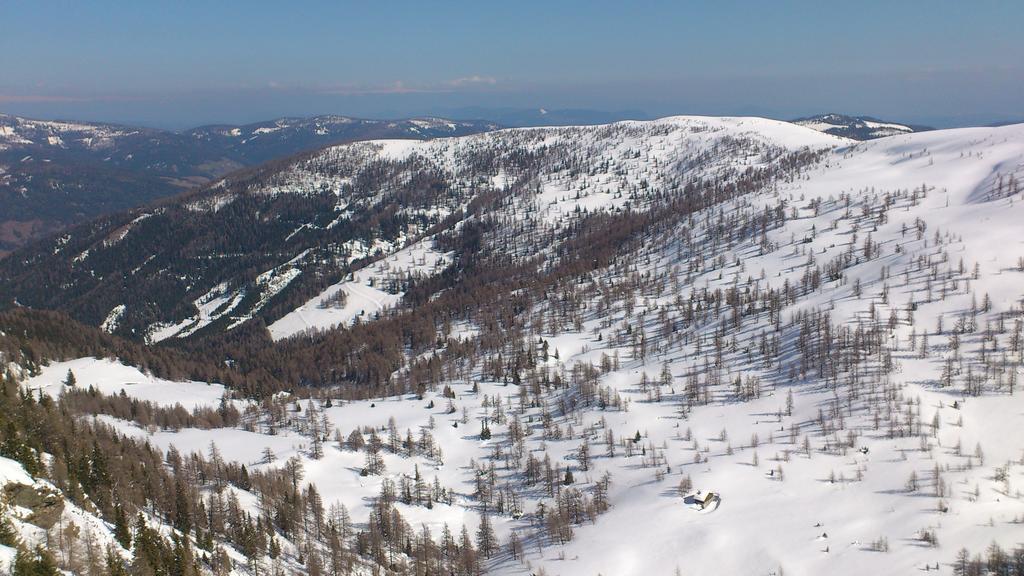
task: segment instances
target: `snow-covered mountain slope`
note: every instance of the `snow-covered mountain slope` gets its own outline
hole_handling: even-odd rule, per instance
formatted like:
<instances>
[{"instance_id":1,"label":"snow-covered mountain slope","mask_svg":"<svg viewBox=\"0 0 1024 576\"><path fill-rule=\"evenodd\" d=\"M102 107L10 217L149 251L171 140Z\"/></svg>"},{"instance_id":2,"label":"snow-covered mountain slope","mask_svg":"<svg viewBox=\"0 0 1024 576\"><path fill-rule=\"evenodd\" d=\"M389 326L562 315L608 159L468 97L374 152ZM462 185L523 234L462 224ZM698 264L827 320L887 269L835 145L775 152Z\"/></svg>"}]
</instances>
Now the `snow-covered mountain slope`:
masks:
<instances>
[{"instance_id":1,"label":"snow-covered mountain slope","mask_svg":"<svg viewBox=\"0 0 1024 576\"><path fill-rule=\"evenodd\" d=\"M928 127L888 122L865 116L857 117L838 114L822 114L793 120L793 123L833 135L859 140L866 140L932 130Z\"/></svg>"},{"instance_id":2,"label":"snow-covered mountain slope","mask_svg":"<svg viewBox=\"0 0 1024 576\"><path fill-rule=\"evenodd\" d=\"M374 120L331 115L309 117L283 118L243 125L209 125L178 132L110 124L70 121L39 120L0 114L0 152L36 154L46 157L63 151L106 151L102 161L119 166L157 170L168 169L184 178L197 168L193 163L235 162L236 166L257 164L272 159L342 141L385 137L400 138L430 138L461 135L495 129L497 125L480 121L459 121L433 117L392 120ZM207 165L206 171L198 170L195 175L208 177L223 174L226 170Z\"/></svg>"},{"instance_id":3,"label":"snow-covered mountain slope","mask_svg":"<svg viewBox=\"0 0 1024 576\"><path fill-rule=\"evenodd\" d=\"M307 331L328 329L364 318L370 321L376 315L397 303L403 294L397 288L410 278L436 275L451 264L451 255L439 252L432 247L429 238L410 245L352 274L352 278L331 286L304 304L268 326L272 339L279 340Z\"/></svg>"},{"instance_id":4,"label":"snow-covered mountain slope","mask_svg":"<svg viewBox=\"0 0 1024 576\"><path fill-rule=\"evenodd\" d=\"M133 207L195 187L235 170L336 143L376 138L411 138L416 139L463 135L497 128L495 124L479 121L453 121L436 118L373 120L334 116L280 119L246 125L205 126L179 132L96 123L36 120L0 114L0 251L5 251L67 224Z\"/></svg>"},{"instance_id":5,"label":"snow-covered mountain slope","mask_svg":"<svg viewBox=\"0 0 1024 576\"><path fill-rule=\"evenodd\" d=\"M379 138L399 138L422 139L457 136L497 129L498 125L484 121L469 121L430 117L392 120L376 120L334 115L322 115L312 117L283 118L243 125L213 125L194 128L184 132L182 136L197 141L204 141L221 147L236 155L244 156L247 164L252 165L275 158L282 158L302 150L310 150L338 142Z\"/></svg>"},{"instance_id":6,"label":"snow-covered mountain slope","mask_svg":"<svg viewBox=\"0 0 1024 576\"><path fill-rule=\"evenodd\" d=\"M125 559L130 558L129 552L119 545L114 537L110 526L94 514L62 498L58 489L50 482L34 478L16 461L0 456L0 489L5 495L0 521L5 523L23 547L30 550L39 547L64 560L68 559L69 547L74 547L74 555L84 555L87 547L94 556L101 550ZM0 543L0 570L13 574L17 551L16 547ZM77 527L73 537L67 532L60 537L51 539L50 532L59 532L68 525ZM86 563L79 557L75 565L81 567Z\"/></svg>"},{"instance_id":7,"label":"snow-covered mountain slope","mask_svg":"<svg viewBox=\"0 0 1024 576\"><path fill-rule=\"evenodd\" d=\"M230 328L256 316L270 324L348 274L356 266L397 251L425 234L456 233L460 220L480 214L530 227L538 234L562 234L575 223L595 213L620 214L625 210L647 210L655 199L712 178L732 182L751 170L771 170L787 161L787 154L845 144L844 140L780 122L759 119L680 117L651 122L629 122L593 127L504 130L477 136L427 141L377 141L340 146L216 184L178 201L111 217L78 227L59 239L4 262L3 298L29 306L67 310L79 319L100 326L118 310L117 333L138 338L187 334ZM530 235L516 234L504 243L519 256L552 249L564 239L536 243ZM37 291L43 269L61 276L57 290ZM231 313L202 312L201 307L212 301ZM538 220L520 218L522 209L538 213ZM502 197L508 206L491 206Z\"/></svg>"},{"instance_id":8,"label":"snow-covered mountain slope","mask_svg":"<svg viewBox=\"0 0 1024 576\"><path fill-rule=\"evenodd\" d=\"M263 400L235 427L172 430L104 413L96 418L164 449L222 455L263 472L300 464L326 507L342 503L366 537L351 542L362 558L387 558L411 571L421 562L469 562L441 535L464 526L485 570L497 574L950 574L962 546L971 555L1024 540L1024 503L1016 486L1024 479L1020 377L1024 365L1024 125L916 133L856 143L800 127L757 119L673 118L595 128L515 130L425 143L371 142L326 151L289 167L256 186L211 189L222 213L252 197L306 202L323 195L333 199L329 215L315 221L322 231L344 226L363 204L398 193L419 220L390 235L333 246L332 251L296 245L281 262L316 262L330 254L347 260L387 246L370 265L324 281L269 326L274 337L337 325L332 335L284 338L258 357L270 371L275 358L309 350L322 387ZM357 362L334 363L387 347L366 326L390 328L401 360L368 399ZM25 385L57 394L70 368L106 388L104 360L80 359L53 363ZM327 555L328 543L275 517L275 495L251 492L241 500L288 540L314 541L313 553ZM380 533L381 503L404 519L390 526L415 537L393 541ZM392 310L360 290L372 288L395 297ZM296 238L314 225L295 221L281 228ZM155 400L152 389L124 386L125 394ZM706 510L695 503L697 492L717 495ZM384 541L379 555L358 542Z\"/></svg>"}]
</instances>

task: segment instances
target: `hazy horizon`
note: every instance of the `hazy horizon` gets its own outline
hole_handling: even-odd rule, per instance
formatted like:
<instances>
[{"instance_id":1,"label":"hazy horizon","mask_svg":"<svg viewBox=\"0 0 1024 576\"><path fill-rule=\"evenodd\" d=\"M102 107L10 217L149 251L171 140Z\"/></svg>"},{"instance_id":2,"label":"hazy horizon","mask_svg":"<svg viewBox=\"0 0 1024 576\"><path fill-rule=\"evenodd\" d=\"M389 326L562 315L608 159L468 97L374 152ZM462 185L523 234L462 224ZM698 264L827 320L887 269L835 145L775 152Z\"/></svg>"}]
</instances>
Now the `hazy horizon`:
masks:
<instances>
[{"instance_id":1,"label":"hazy horizon","mask_svg":"<svg viewBox=\"0 0 1024 576\"><path fill-rule=\"evenodd\" d=\"M232 5L125 5L114 3L37 2L12 4L5 11L5 32L0 38L0 111L16 115L115 122L178 129L212 123L244 123L285 116L307 116L330 113L364 117L448 115L461 109L537 108L636 111L650 117L679 114L758 115L785 119L826 112L873 116L942 127L1024 118L1024 53L1015 28L1024 15L1023 5L980 1L966 11L956 2L890 4L878 2L826 6L801 2L682 4L665 2L615 3L608 2L520 3L508 6L458 2L430 6L403 1L383 7L357 3L313 2L287 9L263 2L248 3L243 11Z\"/></svg>"},{"instance_id":2,"label":"hazy horizon","mask_svg":"<svg viewBox=\"0 0 1024 576\"><path fill-rule=\"evenodd\" d=\"M584 125L627 120L652 120L672 116L751 116L786 121L829 113L869 117L939 129L991 125L1024 122L1024 115L978 113L972 115L950 116L887 115L868 110L828 109L808 108L801 112L786 113L752 106L723 111L705 110L698 111L682 110L651 113L642 109L612 109L538 106L530 107L503 107L469 106L453 108L443 107L389 111L385 109L378 113L354 113L345 108L293 113L280 112L268 108L264 114L228 114L206 118L198 116L196 120L181 119L177 120L131 115L92 113L86 110L79 114L61 112L49 109L14 105L0 109L0 114L50 121L75 121L129 126L178 132L211 125L244 125L285 118L306 118L329 115L378 120L394 120L418 117L438 117L456 120L484 120L501 124L502 117L544 110L554 112L574 112L601 120L579 122ZM506 123L508 127L545 124L540 120L532 122Z\"/></svg>"}]
</instances>

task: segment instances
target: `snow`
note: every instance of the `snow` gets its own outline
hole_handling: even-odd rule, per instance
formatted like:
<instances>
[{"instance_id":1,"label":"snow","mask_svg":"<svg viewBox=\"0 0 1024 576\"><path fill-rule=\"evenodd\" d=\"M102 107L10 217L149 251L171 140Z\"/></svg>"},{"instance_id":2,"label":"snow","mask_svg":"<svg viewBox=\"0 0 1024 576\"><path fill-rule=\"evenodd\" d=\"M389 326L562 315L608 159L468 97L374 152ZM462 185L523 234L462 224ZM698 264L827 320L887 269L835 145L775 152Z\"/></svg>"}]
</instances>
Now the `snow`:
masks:
<instances>
[{"instance_id":1,"label":"snow","mask_svg":"<svg viewBox=\"0 0 1024 576\"><path fill-rule=\"evenodd\" d=\"M814 422L819 408L830 405L832 393L809 386L794 386L796 412L779 423L774 415L782 407L785 387L748 403L717 402L679 419L672 404L647 403L636 397L628 412L590 413L573 426L582 431L602 414L619 438L640 430L655 447L664 444L672 472L658 482L651 468L601 458L587 477L596 479L604 468L613 471L612 509L595 524L579 526L573 542L530 555L531 564L562 575L671 573L678 566L683 573L765 573L782 568L790 574L910 573L929 563L949 563L957 546L982 551L993 539L1009 546L1024 537L1024 531L1012 520L1024 513L1022 501L1000 493L989 467L1020 459L1023 447L1016 433L1024 407L1018 397L983 396L952 409L956 395L934 389L935 362L902 355L897 385L906 398L919 399L925 419L937 411L942 422L932 453L919 451L917 437L889 439L865 426L858 441L869 453L824 451L822 438L813 439L813 456L802 455L778 429L793 422ZM805 178L783 186L778 193L791 197L794 208L849 192L856 197L929 185L931 192L916 208L890 210L890 221L873 232L887 256L851 269L850 274L872 283L883 264L898 270L913 263L913 256L893 252L902 225L926 216L929 236L937 229L963 238L957 250L970 262L980 255L981 277L971 285L976 294L990 293L995 309L1005 310L1021 301L1021 275L1012 271L1024 250L1018 229L1023 217L1018 199L1006 198L980 203L973 195L981 182L1022 162L1024 127L944 131L900 136L854 145L839 139L812 142L844 145ZM800 270L787 257L789 237L817 231L808 247L821 262L846 249L850 228L845 224L832 228L836 213L824 211L819 217L801 209L801 216L770 236L786 248L760 255L743 252L746 275L770 270L774 284L799 278ZM345 429L394 417L400 430L424 421L411 412L424 401L355 403L328 410L333 423ZM912 470L924 478L937 460L955 466L943 474L954 490L946 497L951 510L943 515L935 510L936 497L908 495L902 486ZM567 332L545 336L565 366L577 360L593 360L600 345L590 335L597 326L592 321L579 333ZM849 298L849 286L832 285L797 304L801 307L831 306L838 322L850 321L865 310L867 301ZM693 514L673 489L683 471L692 476L694 484L722 494L720 505L713 513ZM601 380L629 397L641 370L657 375L659 364L631 361ZM470 437L444 437L446 461L461 462L485 457L488 445ZM961 440L964 446L985 445L986 467L959 469L949 447ZM938 314L965 307L964 298L951 296L948 301L920 304L916 325L934 327ZM359 505L353 484L312 475L330 497ZM679 439L687 427L711 462L693 465L692 443ZM924 528L935 528L943 545L936 549L921 545L914 536ZM692 280L691 286L730 284L713 270ZM606 206L611 199L583 199L560 211ZM548 441L547 450L566 457L575 442ZM776 133L793 148L803 144L801 132L786 130ZM479 415L479 402L461 392L457 403ZM753 466L749 436L758 433L760 466ZM886 536L892 549L889 553L870 551L872 541ZM519 574L515 564L500 562L491 567L498 573ZM315 466L337 469L338 457L332 452ZM540 204L562 201L553 183ZM777 481L767 473L781 462L786 480ZM772 123L749 121L752 129L774 131ZM482 390L516 393L487 383ZM729 442L716 440L722 428L729 430ZM410 146L401 145L387 153L406 153ZM981 488L980 499L969 494L977 483ZM776 462L788 449L793 453L788 461ZM907 294L893 296L902 305ZM905 340L909 328L897 331Z\"/></svg>"},{"instance_id":2,"label":"snow","mask_svg":"<svg viewBox=\"0 0 1024 576\"><path fill-rule=\"evenodd\" d=\"M186 337L196 332L217 320L228 315L241 303L245 295L244 291L231 292L227 283L225 282L216 286L193 302L199 313L176 323L158 323L151 326L147 335L147 341L151 343L159 342L172 337Z\"/></svg>"},{"instance_id":3,"label":"snow","mask_svg":"<svg viewBox=\"0 0 1024 576\"><path fill-rule=\"evenodd\" d=\"M212 442L222 453L230 455L231 460L239 462L249 466L260 462L264 449L269 447L279 459L283 460L297 453L309 443L307 439L290 435L268 435L236 429L228 430L206 430L187 428L178 431L160 430L149 432L134 424L103 415L95 417L98 421L116 427L122 434L142 439L147 439L160 449L167 450L173 446L182 453L207 453Z\"/></svg>"},{"instance_id":4,"label":"snow","mask_svg":"<svg viewBox=\"0 0 1024 576\"><path fill-rule=\"evenodd\" d=\"M860 129L867 128L871 138L878 138L915 132L912 128L901 124L874 121L858 118L851 118L829 114L809 119L793 121L794 124L822 132L827 132L831 130L844 130L853 128Z\"/></svg>"},{"instance_id":5,"label":"snow","mask_svg":"<svg viewBox=\"0 0 1024 576\"><path fill-rule=\"evenodd\" d=\"M878 122L865 120L864 124L869 127L895 133L902 133L913 132L913 130L906 126L898 124Z\"/></svg>"},{"instance_id":6,"label":"snow","mask_svg":"<svg viewBox=\"0 0 1024 576\"><path fill-rule=\"evenodd\" d=\"M407 158L419 149L424 147L418 140L383 140L374 142L379 148L378 154L382 158L395 161L399 160L403 160Z\"/></svg>"},{"instance_id":7,"label":"snow","mask_svg":"<svg viewBox=\"0 0 1024 576\"><path fill-rule=\"evenodd\" d=\"M844 128L845 126L822 121L803 121L798 123L799 125L822 132L826 132L831 129Z\"/></svg>"},{"instance_id":8,"label":"snow","mask_svg":"<svg viewBox=\"0 0 1024 576\"><path fill-rule=\"evenodd\" d=\"M217 212L222 208L235 200L235 196L231 194L224 193L216 195L207 196L192 202L185 204L184 207L189 210L195 212Z\"/></svg>"},{"instance_id":9,"label":"snow","mask_svg":"<svg viewBox=\"0 0 1024 576\"><path fill-rule=\"evenodd\" d=\"M777 424L772 417L756 418L779 408L780 397L770 396L754 403L697 410L686 423L668 415L672 409L665 405L633 403L630 412L605 414L620 437L639 429L657 444L667 441L671 464L693 476L694 482L722 494L722 502L713 513L694 514L672 488L679 475L670 473L667 481L655 482L650 468L637 465L638 456L615 463L603 459L587 477L598 477L601 469L614 469L612 499L614 507L594 525L577 526L577 537L566 546L549 548L542 559L531 559L563 574L645 574L670 572L677 563L685 570L711 566L721 573L745 573L751 568L784 566L787 572L856 574L866 568L888 573L914 570L925 558L930 562L947 559L948 555L899 540L940 521L943 540L984 548L994 537L1004 541L1009 520L1024 510L1024 505L1000 503L998 493L986 491L979 502L958 504L941 519L928 511L932 498L910 498L897 489L911 469L927 470L927 455L905 451L906 441L872 441L870 454L794 456L785 465L786 480L780 483L767 476L776 454L788 446L787 440L768 441ZM326 504L343 502L358 523L367 521L367 501L379 492L380 478L359 476L363 455L328 446L325 458L313 461L304 455L305 439L288 433L269 436L237 430L183 430L176 433L160 431L147 436L153 443L165 449L173 445L183 452L207 452L212 441L225 456L255 466L268 446L281 461L295 454L303 458L306 480L316 485ZM490 442L476 440L473 429L452 428L440 410L423 410L426 400L394 399L353 403L325 410L332 422L344 430L362 426L381 426L392 416L400 431L424 425L426 413L433 414L440 424L434 432L449 464L437 470L420 461L420 471L429 479L436 475L445 486L467 485L462 463L487 457ZM476 525L470 502L463 500L459 506L403 507L401 512L415 525L425 521L436 534L443 523ZM709 447L712 464L687 465L688 443L679 439L680 425L691 427L698 442ZM793 420L809 419L829 394L799 395L801 411ZM753 449L738 446L755 430L762 437L760 468L749 465ZM388 477L412 473L412 461L386 454ZM965 416L964 429L972 427L972 418L1006 402L985 398L976 400L977 411ZM724 454L724 443L715 439L723 427L739 440L733 457ZM894 550L888 554L866 551L869 541L888 535ZM479 414L478 397L462 394L457 402ZM570 441L548 442L554 454L568 453ZM996 443L1004 429L984 433L985 446ZM834 484L826 480L830 469L846 478ZM505 394L509 389L486 384L484 392ZM499 519L497 530L507 535L511 522ZM514 565L498 565L498 573L517 573ZM853 481L858 466L866 470L864 481ZM944 411L950 419L956 413L947 403ZM952 444L953 426L942 444ZM978 530L992 517L996 526ZM925 395L929 408L937 398ZM444 400L434 396L438 408ZM131 434L147 434L137 428Z\"/></svg>"},{"instance_id":10,"label":"snow","mask_svg":"<svg viewBox=\"0 0 1024 576\"><path fill-rule=\"evenodd\" d=\"M138 216L123 226L116 230L106 238L104 239L103 244L104 247L109 247L115 245L124 240L124 239L134 227L138 223L151 217L160 210L158 210L152 213L144 213Z\"/></svg>"},{"instance_id":11,"label":"snow","mask_svg":"<svg viewBox=\"0 0 1024 576\"><path fill-rule=\"evenodd\" d=\"M26 389L49 395L56 398L65 387L64 382L70 369L76 378L76 386L84 389L92 386L103 394L114 395L123 392L132 398L151 402L164 407L173 407L179 404L189 411L197 407L218 405L226 390L219 384L192 381L176 382L163 379L144 373L137 368L110 359L80 358L74 360L54 362L42 368L41 373L24 381L23 385Z\"/></svg>"},{"instance_id":12,"label":"snow","mask_svg":"<svg viewBox=\"0 0 1024 576\"><path fill-rule=\"evenodd\" d=\"M84 538L88 534L92 535L94 543L103 549L112 551L127 559L130 555L114 539L111 526L95 515L84 510L73 502L65 498L62 503L63 510L57 522L60 527L66 527L74 523L79 529L79 536ZM29 522L31 511L23 508L5 506L5 514L21 543L30 549L38 545L49 548L54 544L50 534L41 528ZM32 479L21 464L5 457L0 457L0 488L4 488L11 484L20 484L30 486L45 492L57 492L56 488L48 481ZM0 572L9 573L17 551L13 548L0 545Z\"/></svg>"},{"instance_id":13,"label":"snow","mask_svg":"<svg viewBox=\"0 0 1024 576\"><path fill-rule=\"evenodd\" d=\"M1005 546L1024 541L1024 501L1016 490L1023 478L1022 394L994 393L964 399L959 390L936 387L950 326L970 308L972 295L990 295L993 311L978 314L979 326L1020 308L1024 278L1016 263L1024 253L1022 194L995 196L976 192L1024 164L1024 126L925 132L856 143L790 124L758 119L676 117L649 123L617 123L612 141L568 130L532 129L457 140L460 146L477 146L487 138L537 137L522 145L541 146L577 136L596 169L573 180L560 173L544 174L535 200L536 216L556 226L580 210L611 210L624 205L615 188L669 180L687 160L740 133L770 148L828 150L823 161L797 177L695 216L688 231L700 236L718 214L785 203L790 214L782 228L766 231L767 249L751 239L710 253L723 256L723 265L704 263L687 280L680 270L693 260L680 247L678 229L622 258L638 271L680 280L680 296L704 287L725 290L733 286L798 284L810 255L820 264L859 246L870 232L883 255L845 268L845 281L827 280L783 311L784 325L796 310L828 310L835 325L851 326L875 304L882 318L916 302L914 327L901 323L890 335L898 370L889 375L898 407L940 427L889 437L884 423L877 428L859 403L846 408L828 385L742 361L742 348L762 330L775 331L763 313L737 332L738 350L728 352L722 379L756 375L763 381L761 397L742 402L731 398L728 382L714 389L710 404L679 414L685 374L701 364L692 339L641 359L609 341L619 325L655 318L660 310L677 311L674 292L638 294L634 313L628 318L619 304L604 311L588 304L580 329L540 330L553 356L537 362L554 374L617 352L623 364L601 375L598 382L629 402L625 409L586 407L570 418L560 415L559 404L574 400L569 390L544 391L544 406L518 406L519 387L472 374L478 393L465 380L445 380L455 393L456 414L448 414L441 390L428 390L423 398L408 396L319 406L342 433L368 426L380 430L392 417L401 436L428 428L445 455L441 460L385 453L386 476L394 480L415 470L457 492L453 506L399 507L411 524L427 523L436 535L443 522L475 528L478 516L469 461L488 463L496 445L507 446L507 425L490 420L492 440L479 438L480 420L494 412L483 404L499 396L506 414L515 413L530 430L526 450L563 466L578 466L574 455L583 435L589 437L593 460L590 470L574 469L577 485L588 491L605 472L611 473L610 510L591 524L576 525L572 542L527 548L528 568L500 555L487 564L492 573L512 576L543 570L563 576L685 574L909 574L940 562L944 574L960 546L981 552L994 540ZM185 452L207 452L212 441L224 456L258 468L279 466L291 455L303 460L305 480L316 485L326 505L344 502L357 522L365 522L383 478L360 475L364 456L327 441L323 459L310 458L307 436L290 429L156 431L102 417L125 433ZM388 283L407 274L437 274L451 259L425 238L384 256L270 325L274 340L374 316L402 298ZM50 365L24 385L56 395L69 368L86 384L167 404L187 399L195 405L215 405L224 391L220 386L160 381L108 360L81 359ZM964 262L980 272L944 299L924 296L929 261L939 262L939 249ZM363 147L388 158L420 156L457 173L452 142L391 141ZM745 145L688 170L699 175L768 163L766 149ZM493 517L502 542L513 531L529 538L538 504L551 501L541 489L523 490L525 518ZM722 495L715 509L695 513L676 488L685 474L695 487ZM892 194L923 188L927 195L893 204L883 222L857 217ZM819 414L835 409L842 415L855 445L840 448L841 437L818 429ZM665 362L672 376L660 403L639 390L642 373L655 380ZM906 347L911 330L931 330L933 353L924 359ZM259 276L267 292L295 277L294 261ZM619 443L612 458L600 438L607 428L620 440L642 434L631 457ZM930 474L937 464L951 491L942 498L950 510L940 513ZM544 440L539 422L548 408L565 435ZM225 306L226 286L196 306L210 316ZM461 321L451 327L455 338L476 338L481 328ZM626 177L596 168L604 160L624 159ZM915 536L923 529L935 529L941 546L927 547ZM494 462L501 482L520 482L500 461ZM1009 467L1010 489L995 479L995 467ZM510 175L491 173L483 180L500 189ZM881 301L883 268L890 276L890 301ZM321 307L341 291L348 296L341 308ZM721 324L711 321L695 334L710 339ZM983 328L963 337L973 354ZM911 493L904 485L914 472L923 486ZM889 553L871 550L873 541L885 537ZM592 273L597 278L620 280L610 268ZM662 337L649 321L646 334L658 345ZM351 253L365 255L382 246L352 247ZM853 295L854 279L863 281L863 296ZM789 391L795 399L791 416L784 409ZM278 461L260 463L266 446ZM946 333L934 333L940 315L945 319ZM928 225L919 240L914 232L920 220ZM976 443L984 447L984 460L973 456ZM666 131L628 133L655 125ZM838 198L845 193L851 201L848 211ZM649 462L655 451L665 460Z\"/></svg>"},{"instance_id":14,"label":"snow","mask_svg":"<svg viewBox=\"0 0 1024 576\"><path fill-rule=\"evenodd\" d=\"M433 249L428 241L420 241L379 260L372 265L354 272L352 279L332 285L310 300L273 323L268 328L272 338L276 341L310 330L323 330L351 322L357 317L369 319L376 314L394 306L401 298L401 292L391 293L379 288L386 285L389 279L409 275L431 275L441 270L450 263L451 257ZM336 299L340 291L345 294L344 306L336 307L328 304L332 299Z\"/></svg>"},{"instance_id":15,"label":"snow","mask_svg":"<svg viewBox=\"0 0 1024 576\"><path fill-rule=\"evenodd\" d=\"M120 320L126 309L125 304L119 304L110 311L104 321L101 323L100 328L107 333L113 333L117 329Z\"/></svg>"},{"instance_id":16,"label":"snow","mask_svg":"<svg viewBox=\"0 0 1024 576\"><path fill-rule=\"evenodd\" d=\"M5 457L0 457L0 486L6 485L10 483L30 485L34 484L34 480L24 469L20 463Z\"/></svg>"},{"instance_id":17,"label":"snow","mask_svg":"<svg viewBox=\"0 0 1024 576\"><path fill-rule=\"evenodd\" d=\"M427 118L423 119L415 119L408 121L414 126L421 129L444 129L449 131L453 131L457 128L455 124L446 120L434 118Z\"/></svg>"},{"instance_id":18,"label":"snow","mask_svg":"<svg viewBox=\"0 0 1024 576\"><path fill-rule=\"evenodd\" d=\"M286 288L291 282L301 274L301 269L295 264L303 258L310 250L306 250L284 264L262 273L256 279L256 286L260 291L259 301L250 309L250 313L238 317L228 328L234 328L250 318L257 312L263 308L269 300Z\"/></svg>"},{"instance_id":19,"label":"snow","mask_svg":"<svg viewBox=\"0 0 1024 576\"><path fill-rule=\"evenodd\" d=\"M34 143L32 141L24 137L11 126L0 125L0 140L9 145L30 145Z\"/></svg>"}]
</instances>

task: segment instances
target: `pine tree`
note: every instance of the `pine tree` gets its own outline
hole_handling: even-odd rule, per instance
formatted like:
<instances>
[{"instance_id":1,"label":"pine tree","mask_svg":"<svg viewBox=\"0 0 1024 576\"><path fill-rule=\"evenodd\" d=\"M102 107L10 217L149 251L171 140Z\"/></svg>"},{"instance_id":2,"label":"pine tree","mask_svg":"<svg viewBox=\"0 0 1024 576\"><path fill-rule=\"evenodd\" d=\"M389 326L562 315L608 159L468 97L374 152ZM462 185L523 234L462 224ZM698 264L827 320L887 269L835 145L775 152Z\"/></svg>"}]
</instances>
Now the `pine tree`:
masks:
<instances>
[{"instance_id":1,"label":"pine tree","mask_svg":"<svg viewBox=\"0 0 1024 576\"><path fill-rule=\"evenodd\" d=\"M379 450L380 443L373 440L377 437L375 435L371 437L371 442L365 446L365 460L364 467L361 473L363 476L384 474L385 469L385 464Z\"/></svg>"},{"instance_id":2,"label":"pine tree","mask_svg":"<svg viewBox=\"0 0 1024 576\"><path fill-rule=\"evenodd\" d=\"M188 535L191 531L192 526L191 513L191 502L189 496L187 482L183 479L175 481L175 502L174 527L183 534Z\"/></svg>"},{"instance_id":3,"label":"pine tree","mask_svg":"<svg viewBox=\"0 0 1024 576\"><path fill-rule=\"evenodd\" d=\"M487 513L482 513L480 517L480 523L476 535L476 543L479 550L485 557L490 558L492 554L495 550L497 545L497 539Z\"/></svg>"},{"instance_id":4,"label":"pine tree","mask_svg":"<svg viewBox=\"0 0 1024 576\"><path fill-rule=\"evenodd\" d=\"M120 506L115 507L114 522L114 528L113 535L116 541L126 550L131 548L132 537L131 532L126 519L123 508Z\"/></svg>"},{"instance_id":5,"label":"pine tree","mask_svg":"<svg viewBox=\"0 0 1024 576\"><path fill-rule=\"evenodd\" d=\"M55 560L49 552L41 546L37 546L33 551L23 547L19 547L15 557L13 567L11 572L12 576L60 576L61 573L57 567Z\"/></svg>"},{"instance_id":6,"label":"pine tree","mask_svg":"<svg viewBox=\"0 0 1024 576\"><path fill-rule=\"evenodd\" d=\"M953 565L953 574L956 576L967 576L970 564L970 553L967 548L962 548L957 554L956 560Z\"/></svg>"},{"instance_id":7,"label":"pine tree","mask_svg":"<svg viewBox=\"0 0 1024 576\"><path fill-rule=\"evenodd\" d=\"M17 531L12 524L7 514L6 510L0 510L0 545L16 548L19 542L19 537Z\"/></svg>"},{"instance_id":8,"label":"pine tree","mask_svg":"<svg viewBox=\"0 0 1024 576\"><path fill-rule=\"evenodd\" d=\"M915 492L918 488L918 477L916 471L911 471L910 475L907 481L906 486L907 491L911 492Z\"/></svg>"},{"instance_id":9,"label":"pine tree","mask_svg":"<svg viewBox=\"0 0 1024 576\"><path fill-rule=\"evenodd\" d=\"M106 571L109 576L128 576L128 569L122 557L112 548L108 548L106 554Z\"/></svg>"},{"instance_id":10,"label":"pine tree","mask_svg":"<svg viewBox=\"0 0 1024 576\"><path fill-rule=\"evenodd\" d=\"M187 537L178 537L176 534L173 538L173 551L170 560L170 565L169 576L193 576L195 573L191 548Z\"/></svg>"},{"instance_id":11,"label":"pine tree","mask_svg":"<svg viewBox=\"0 0 1024 576\"><path fill-rule=\"evenodd\" d=\"M577 456L581 470L588 471L590 463L590 453L589 442L585 436L578 449Z\"/></svg>"}]
</instances>

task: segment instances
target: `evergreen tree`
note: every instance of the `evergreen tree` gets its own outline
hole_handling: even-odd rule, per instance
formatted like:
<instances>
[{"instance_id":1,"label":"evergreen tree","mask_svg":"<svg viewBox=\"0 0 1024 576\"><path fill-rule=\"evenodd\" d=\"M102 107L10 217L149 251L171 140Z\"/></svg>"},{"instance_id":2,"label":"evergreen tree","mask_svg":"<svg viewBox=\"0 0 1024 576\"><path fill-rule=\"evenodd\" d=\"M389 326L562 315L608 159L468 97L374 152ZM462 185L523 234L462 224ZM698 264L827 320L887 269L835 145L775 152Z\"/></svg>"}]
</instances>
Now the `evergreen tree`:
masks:
<instances>
[{"instance_id":1,"label":"evergreen tree","mask_svg":"<svg viewBox=\"0 0 1024 576\"><path fill-rule=\"evenodd\" d=\"M15 557L12 569L11 576L60 576L60 572L52 555L41 546L37 546L31 551L24 547L19 547Z\"/></svg>"},{"instance_id":2,"label":"evergreen tree","mask_svg":"<svg viewBox=\"0 0 1024 576\"><path fill-rule=\"evenodd\" d=\"M115 507L114 522L114 527L113 534L116 541L126 550L131 548L132 537L131 532L126 519L123 508L120 506Z\"/></svg>"},{"instance_id":3,"label":"evergreen tree","mask_svg":"<svg viewBox=\"0 0 1024 576\"><path fill-rule=\"evenodd\" d=\"M482 513L480 517L480 523L476 535L476 540L477 548L485 557L490 558L492 554L496 549L497 545L497 539L489 518L488 513Z\"/></svg>"},{"instance_id":4,"label":"evergreen tree","mask_svg":"<svg viewBox=\"0 0 1024 576\"><path fill-rule=\"evenodd\" d=\"M17 532L7 515L6 510L0 509L0 545L16 548L19 543L19 537Z\"/></svg>"},{"instance_id":5,"label":"evergreen tree","mask_svg":"<svg viewBox=\"0 0 1024 576\"><path fill-rule=\"evenodd\" d=\"M124 561L120 555L111 548L108 548L106 555L106 567L108 576L128 576L128 569Z\"/></svg>"},{"instance_id":6,"label":"evergreen tree","mask_svg":"<svg viewBox=\"0 0 1024 576\"><path fill-rule=\"evenodd\" d=\"M188 535L191 531L192 527L191 512L191 502L189 497L187 484L184 479L180 479L175 482L174 527L183 534Z\"/></svg>"}]
</instances>

